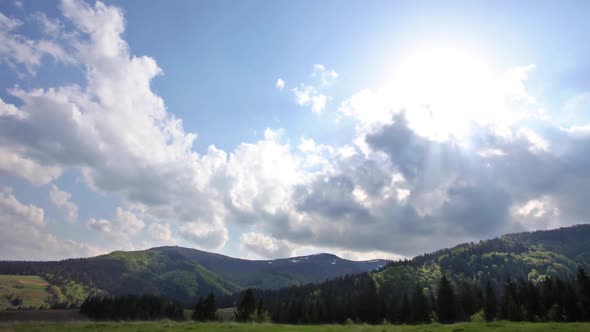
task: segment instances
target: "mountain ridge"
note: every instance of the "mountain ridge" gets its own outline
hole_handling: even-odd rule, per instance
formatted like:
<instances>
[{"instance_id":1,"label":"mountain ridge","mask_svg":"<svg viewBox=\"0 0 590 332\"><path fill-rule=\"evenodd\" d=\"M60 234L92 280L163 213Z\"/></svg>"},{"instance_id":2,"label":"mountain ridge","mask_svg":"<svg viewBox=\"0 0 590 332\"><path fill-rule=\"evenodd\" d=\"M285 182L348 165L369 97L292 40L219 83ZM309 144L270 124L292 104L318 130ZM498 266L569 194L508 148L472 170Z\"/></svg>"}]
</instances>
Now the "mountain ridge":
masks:
<instances>
[{"instance_id":1,"label":"mountain ridge","mask_svg":"<svg viewBox=\"0 0 590 332\"><path fill-rule=\"evenodd\" d=\"M340 258L336 255L324 254L301 256L270 260L248 260L200 250L175 246L165 246L135 251L114 251L107 254L86 258L75 258L56 261L37 262L31 261L0 261L0 274L25 274L42 276L55 285L59 286L70 303L79 304L90 294L110 294L115 295L147 293L162 294L175 298L185 303L192 303L199 297L211 292L221 295L227 295L246 288L276 289L284 287L327 280L341 275L359 273L377 269L387 264L387 260L353 261Z\"/></svg>"}]
</instances>

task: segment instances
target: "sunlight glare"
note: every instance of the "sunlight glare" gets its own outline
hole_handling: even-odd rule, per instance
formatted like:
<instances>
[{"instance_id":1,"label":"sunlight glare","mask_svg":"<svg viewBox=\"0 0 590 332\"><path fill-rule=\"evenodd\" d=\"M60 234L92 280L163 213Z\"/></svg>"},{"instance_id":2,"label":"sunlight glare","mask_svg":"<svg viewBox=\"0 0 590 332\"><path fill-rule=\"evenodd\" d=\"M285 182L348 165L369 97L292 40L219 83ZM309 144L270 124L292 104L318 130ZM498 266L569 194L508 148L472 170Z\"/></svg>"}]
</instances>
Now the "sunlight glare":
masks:
<instances>
[{"instance_id":1,"label":"sunlight glare","mask_svg":"<svg viewBox=\"0 0 590 332\"><path fill-rule=\"evenodd\" d=\"M410 52L400 63L394 72L394 80L388 89L397 106L405 111L410 125L419 134L437 140L446 140L452 137L460 139L467 137L473 124L495 123L499 114L495 112L501 110L503 101L500 79L485 61L459 48L446 47L421 49Z\"/></svg>"}]
</instances>

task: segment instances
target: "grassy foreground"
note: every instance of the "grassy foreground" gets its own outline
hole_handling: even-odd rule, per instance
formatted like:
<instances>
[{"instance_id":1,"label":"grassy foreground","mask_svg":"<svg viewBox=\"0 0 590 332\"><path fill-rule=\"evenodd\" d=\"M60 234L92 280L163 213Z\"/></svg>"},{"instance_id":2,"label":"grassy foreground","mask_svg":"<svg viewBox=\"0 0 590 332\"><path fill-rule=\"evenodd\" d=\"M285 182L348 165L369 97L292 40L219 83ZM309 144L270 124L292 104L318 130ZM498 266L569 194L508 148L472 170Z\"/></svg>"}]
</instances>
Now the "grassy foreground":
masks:
<instances>
[{"instance_id":1,"label":"grassy foreground","mask_svg":"<svg viewBox=\"0 0 590 332\"><path fill-rule=\"evenodd\" d=\"M0 332L41 331L45 332L76 331L143 332L184 331L208 332L225 331L257 331L272 331L283 332L310 331L338 332L342 331L357 332L383 332L387 331L396 332L473 332L477 331L504 332L512 331L525 332L537 332L554 331L575 332L590 331L590 323L521 323L505 322L483 323L461 323L449 325L441 325L435 324L411 326L375 325L286 325L264 324L208 323L178 322L162 321L158 322L99 323L89 322L55 323L0 323Z\"/></svg>"}]
</instances>

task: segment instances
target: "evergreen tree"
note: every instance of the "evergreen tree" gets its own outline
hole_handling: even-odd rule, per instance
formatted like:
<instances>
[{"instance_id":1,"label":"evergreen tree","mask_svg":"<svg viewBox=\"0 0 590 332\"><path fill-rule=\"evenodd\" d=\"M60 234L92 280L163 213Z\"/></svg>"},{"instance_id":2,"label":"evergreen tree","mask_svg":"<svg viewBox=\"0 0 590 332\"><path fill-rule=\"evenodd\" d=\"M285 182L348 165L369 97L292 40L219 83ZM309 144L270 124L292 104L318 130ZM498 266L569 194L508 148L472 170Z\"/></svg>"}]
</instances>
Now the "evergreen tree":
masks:
<instances>
[{"instance_id":1,"label":"evergreen tree","mask_svg":"<svg viewBox=\"0 0 590 332\"><path fill-rule=\"evenodd\" d=\"M489 280L487 280L485 288L485 293L484 306L483 308L486 321L491 321L495 319L497 314L497 301L495 292L491 285Z\"/></svg>"},{"instance_id":2,"label":"evergreen tree","mask_svg":"<svg viewBox=\"0 0 590 332\"><path fill-rule=\"evenodd\" d=\"M455 294L452 286L450 282L444 274L443 275L439 284L437 302L438 312L438 316L439 322L447 324L455 322L456 316L456 309Z\"/></svg>"},{"instance_id":3,"label":"evergreen tree","mask_svg":"<svg viewBox=\"0 0 590 332\"><path fill-rule=\"evenodd\" d=\"M247 289L244 293L244 295L242 299L238 305L234 314L236 321L247 322L251 321L252 316L255 312L256 308L256 304L253 291L251 289Z\"/></svg>"},{"instance_id":4,"label":"evergreen tree","mask_svg":"<svg viewBox=\"0 0 590 332\"><path fill-rule=\"evenodd\" d=\"M217 319L217 308L215 295L211 291L203 303L203 305L205 320L210 321L212 321Z\"/></svg>"},{"instance_id":5,"label":"evergreen tree","mask_svg":"<svg viewBox=\"0 0 590 332\"><path fill-rule=\"evenodd\" d=\"M198 301L193 308L193 311L191 316L192 320L199 321L204 321L205 319L205 311L202 297L200 297Z\"/></svg>"},{"instance_id":6,"label":"evergreen tree","mask_svg":"<svg viewBox=\"0 0 590 332\"><path fill-rule=\"evenodd\" d=\"M411 306L409 298L407 294L404 294L402 301L401 308L400 323L404 324L405 323L409 323L411 322L412 312L412 306Z\"/></svg>"},{"instance_id":7,"label":"evergreen tree","mask_svg":"<svg viewBox=\"0 0 590 332\"><path fill-rule=\"evenodd\" d=\"M501 309L501 314L502 318L507 320L514 321L522 321L524 317L524 309L521 305L517 287L515 283L508 277L505 283L504 294L502 298Z\"/></svg>"},{"instance_id":8,"label":"evergreen tree","mask_svg":"<svg viewBox=\"0 0 590 332\"><path fill-rule=\"evenodd\" d=\"M580 319L586 321L590 320L590 277L586 273L582 267L579 267L578 269L576 281L577 281L579 292L579 297Z\"/></svg>"},{"instance_id":9,"label":"evergreen tree","mask_svg":"<svg viewBox=\"0 0 590 332\"><path fill-rule=\"evenodd\" d=\"M413 312L412 319L412 323L430 323L430 311L427 298L424 294L423 290L417 282L412 301Z\"/></svg>"}]
</instances>

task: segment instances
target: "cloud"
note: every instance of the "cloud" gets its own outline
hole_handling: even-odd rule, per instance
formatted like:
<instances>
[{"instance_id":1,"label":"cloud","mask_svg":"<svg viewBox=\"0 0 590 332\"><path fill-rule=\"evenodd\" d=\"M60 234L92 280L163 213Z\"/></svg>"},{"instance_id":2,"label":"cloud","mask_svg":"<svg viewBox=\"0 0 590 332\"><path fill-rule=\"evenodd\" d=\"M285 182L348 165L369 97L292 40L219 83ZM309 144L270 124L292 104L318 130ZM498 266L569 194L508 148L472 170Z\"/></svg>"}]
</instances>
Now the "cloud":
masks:
<instances>
[{"instance_id":1,"label":"cloud","mask_svg":"<svg viewBox=\"0 0 590 332\"><path fill-rule=\"evenodd\" d=\"M52 41L43 39L37 40L29 39L15 32L24 23L16 18L12 18L0 13L0 62L4 62L14 67L22 64L30 74L34 74L36 70L41 64L44 57L48 56L52 58L56 61L65 62L71 62L72 60L67 51L63 49L60 45Z\"/></svg>"},{"instance_id":2,"label":"cloud","mask_svg":"<svg viewBox=\"0 0 590 332\"><path fill-rule=\"evenodd\" d=\"M62 23L57 19L51 19L47 17L45 13L37 12L32 15L32 18L40 24L43 33L48 37L55 38L59 37L63 29Z\"/></svg>"},{"instance_id":3,"label":"cloud","mask_svg":"<svg viewBox=\"0 0 590 332\"><path fill-rule=\"evenodd\" d=\"M585 137L590 135L590 124L586 124L582 125L573 125L568 127L562 128L561 129L575 136L581 137Z\"/></svg>"},{"instance_id":4,"label":"cloud","mask_svg":"<svg viewBox=\"0 0 590 332\"><path fill-rule=\"evenodd\" d=\"M105 219L99 219L99 220L92 218L93 219L89 219L87 223L88 227L97 231L105 233L111 233L113 229L110 221Z\"/></svg>"},{"instance_id":5,"label":"cloud","mask_svg":"<svg viewBox=\"0 0 590 332\"><path fill-rule=\"evenodd\" d=\"M31 204L27 205L21 204L11 192L11 188L3 188L3 192L0 192L0 205L2 208L2 216L5 218L13 217L17 219L24 220L26 223L38 226L44 226L44 210Z\"/></svg>"},{"instance_id":6,"label":"cloud","mask_svg":"<svg viewBox=\"0 0 590 332\"><path fill-rule=\"evenodd\" d=\"M36 186L51 184L52 201L68 215L75 215L71 197L52 183L66 172L80 173L83 185L118 202L115 217L89 219L87 225L102 242L101 248L132 248L142 234L161 244L182 244L220 251L228 241L240 241L241 248L258 257L274 257L312 248L338 250L351 258L385 253L408 256L471 240L476 240L511 231L587 222L590 208L583 198L590 196L590 159L587 152L590 140L580 123L560 123L564 129L522 123L538 114L538 100L527 91L527 79L535 66L523 66L486 76L490 80L455 82L454 87L467 87L452 93L458 98L443 98L442 103L424 106L424 100L442 101L436 89L405 95L406 86L422 87L425 80L402 81L380 90L361 90L340 104L338 115L355 124L354 138L342 145L327 145L306 136L292 143L283 129L267 129L262 140L240 143L233 150L223 151L211 144L203 154L192 150L197 134L185 131L181 120L166 110L164 102L151 88L152 80L163 72L153 58L133 54L124 39L125 23L122 9L99 2L91 6L82 1L64 0L60 7L64 18L52 19L41 16L50 43L67 53L67 59L48 51L47 40L31 40L17 33L23 22L1 15L0 21L0 60L34 72L48 56L80 69L84 79L81 83L32 88L15 85L8 91L15 103L0 102L0 174L22 178ZM28 233L49 244L47 256L63 254L58 245L81 255L93 251L86 244L63 241L45 232L44 210L21 203L10 193L0 195L2 225L7 227L17 219L16 239L23 240ZM339 76L335 71L317 64L311 74L314 84L301 84L293 89L296 103L317 113L325 111L329 98L324 90ZM19 257L43 248L36 243L16 242L10 234L2 238L15 249L5 255ZM230 238L229 226L249 230L238 238ZM472 85L485 90L472 96ZM284 88L281 78L275 87ZM474 76L463 69L466 78Z\"/></svg>"},{"instance_id":7,"label":"cloud","mask_svg":"<svg viewBox=\"0 0 590 332\"><path fill-rule=\"evenodd\" d=\"M159 223L152 223L148 228L148 232L152 240L160 242L167 243L172 241L172 235L169 224Z\"/></svg>"},{"instance_id":8,"label":"cloud","mask_svg":"<svg viewBox=\"0 0 590 332\"><path fill-rule=\"evenodd\" d=\"M0 192L0 227L3 231L0 234L0 259L5 260L42 260L59 259L65 257L79 257L95 255L101 252L95 248L83 243L70 240L61 240L49 232L44 218L44 209L31 204L23 204L15 197L10 188L4 187Z\"/></svg>"},{"instance_id":9,"label":"cloud","mask_svg":"<svg viewBox=\"0 0 590 332\"><path fill-rule=\"evenodd\" d=\"M0 172L22 177L37 185L50 183L68 169L80 172L86 185L97 192L118 197L126 205L135 207L138 211L137 219L172 220L177 223L194 221L192 216L198 215L208 219L214 193L209 183L225 162L225 153L212 146L204 156L191 151L196 134L184 132L181 121L166 111L163 100L151 91L150 82L162 71L151 57L131 55L127 43L120 37L124 30L124 18L120 9L97 2L93 7L81 1L66 1L61 4L62 13L75 31L66 31L71 38L63 41L74 63L84 69L85 86L69 85L40 89L25 90L15 87L8 92L21 101L19 106L1 103L0 126ZM127 219L130 233L139 229L141 224L122 211L119 216ZM20 22L8 21L8 28ZM221 222L218 228L226 228Z\"/></svg>"},{"instance_id":10,"label":"cloud","mask_svg":"<svg viewBox=\"0 0 590 332\"><path fill-rule=\"evenodd\" d=\"M282 79L280 78L276 80L275 86L276 88L281 91L284 89L285 85L285 81Z\"/></svg>"},{"instance_id":11,"label":"cloud","mask_svg":"<svg viewBox=\"0 0 590 332\"><path fill-rule=\"evenodd\" d=\"M312 112L317 113L321 113L325 109L328 98L327 96L317 91L315 87L309 85L301 84L300 87L297 87L292 90L295 96L296 103L301 106L307 107L307 106L311 107Z\"/></svg>"},{"instance_id":12,"label":"cloud","mask_svg":"<svg viewBox=\"0 0 590 332\"><path fill-rule=\"evenodd\" d=\"M241 250L252 254L255 258L270 259L274 258L291 257L295 255L294 247L286 241L281 241L260 233L252 232L241 234L240 245Z\"/></svg>"},{"instance_id":13,"label":"cloud","mask_svg":"<svg viewBox=\"0 0 590 332\"><path fill-rule=\"evenodd\" d=\"M75 221L78 217L78 209L77 205L70 201L71 197L70 193L60 190L56 185L52 185L49 194L51 202L64 214L67 220L71 222Z\"/></svg>"},{"instance_id":14,"label":"cloud","mask_svg":"<svg viewBox=\"0 0 590 332\"><path fill-rule=\"evenodd\" d=\"M320 80L320 84L323 86L328 86L332 84L338 77L338 73L332 69L327 69L324 65L320 64L316 64L313 66L312 77L317 78Z\"/></svg>"},{"instance_id":15,"label":"cloud","mask_svg":"<svg viewBox=\"0 0 590 332\"><path fill-rule=\"evenodd\" d=\"M314 84L307 84L301 83L300 86L293 88L292 90L294 94L296 103L300 106L305 107L310 107L313 112L319 114L325 109L330 98L322 92L325 88L331 85L336 79L338 75L334 70L328 69L324 66L320 64L315 64L312 72L311 77L319 80Z\"/></svg>"},{"instance_id":16,"label":"cloud","mask_svg":"<svg viewBox=\"0 0 590 332\"><path fill-rule=\"evenodd\" d=\"M136 235L143 229L145 225L143 221L137 217L138 216L131 212L118 207L116 211L116 219L118 224L121 231L131 236Z\"/></svg>"}]
</instances>

